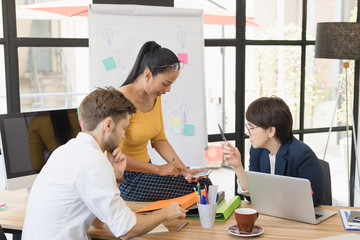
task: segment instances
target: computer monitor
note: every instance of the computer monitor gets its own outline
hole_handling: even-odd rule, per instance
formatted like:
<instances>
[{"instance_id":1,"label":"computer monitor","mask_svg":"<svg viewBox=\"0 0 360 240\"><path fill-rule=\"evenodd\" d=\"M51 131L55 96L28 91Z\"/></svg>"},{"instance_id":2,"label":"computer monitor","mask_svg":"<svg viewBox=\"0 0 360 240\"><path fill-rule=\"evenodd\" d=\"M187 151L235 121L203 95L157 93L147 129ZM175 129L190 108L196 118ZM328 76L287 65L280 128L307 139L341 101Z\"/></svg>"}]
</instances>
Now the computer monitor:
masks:
<instances>
[{"instance_id":1,"label":"computer monitor","mask_svg":"<svg viewBox=\"0 0 360 240\"><path fill-rule=\"evenodd\" d=\"M76 136L81 129L79 123L76 109L68 109L64 110L58 110L35 112L8 114L0 115L0 156L5 164L7 182L6 187L9 191L22 188L30 188L35 180L37 175L45 164L50 155L56 148L65 143L70 139Z\"/></svg>"}]
</instances>

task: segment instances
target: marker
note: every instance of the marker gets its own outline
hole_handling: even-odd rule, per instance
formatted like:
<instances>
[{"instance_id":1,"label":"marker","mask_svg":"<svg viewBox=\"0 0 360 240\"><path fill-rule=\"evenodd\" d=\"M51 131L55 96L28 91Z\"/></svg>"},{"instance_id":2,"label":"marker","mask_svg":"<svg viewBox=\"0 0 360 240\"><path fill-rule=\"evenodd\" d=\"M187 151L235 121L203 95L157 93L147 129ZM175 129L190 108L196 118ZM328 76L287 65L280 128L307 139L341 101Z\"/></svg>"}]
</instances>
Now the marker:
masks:
<instances>
[{"instance_id":1,"label":"marker","mask_svg":"<svg viewBox=\"0 0 360 240\"><path fill-rule=\"evenodd\" d=\"M208 194L207 187L205 184L205 192L206 204L209 204Z\"/></svg>"},{"instance_id":2,"label":"marker","mask_svg":"<svg viewBox=\"0 0 360 240\"><path fill-rule=\"evenodd\" d=\"M201 204L202 203L201 200L202 200L201 197L200 185L199 181L197 185L197 186L199 198L199 203Z\"/></svg>"},{"instance_id":3,"label":"marker","mask_svg":"<svg viewBox=\"0 0 360 240\"><path fill-rule=\"evenodd\" d=\"M183 228L188 224L188 221L184 222L176 231L177 232L181 230Z\"/></svg>"}]
</instances>

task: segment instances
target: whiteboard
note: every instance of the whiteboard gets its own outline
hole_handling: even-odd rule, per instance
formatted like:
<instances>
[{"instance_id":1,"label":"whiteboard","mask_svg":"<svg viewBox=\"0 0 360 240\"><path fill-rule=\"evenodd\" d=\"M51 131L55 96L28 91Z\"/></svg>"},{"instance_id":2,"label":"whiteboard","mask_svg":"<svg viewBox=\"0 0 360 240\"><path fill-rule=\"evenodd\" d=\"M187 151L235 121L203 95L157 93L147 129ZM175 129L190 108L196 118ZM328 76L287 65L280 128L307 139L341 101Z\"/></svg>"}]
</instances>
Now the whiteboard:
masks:
<instances>
[{"instance_id":1,"label":"whiteboard","mask_svg":"<svg viewBox=\"0 0 360 240\"><path fill-rule=\"evenodd\" d=\"M186 166L192 166L203 167L205 162L204 150L207 145L204 67L204 46L202 10L147 6L98 4L90 6L90 31L91 75L92 87L113 86L117 88L124 82L134 63L139 50L146 41L155 41L163 47L168 48L174 52L180 59L185 61L185 67L181 70L180 75L171 88L171 92L162 96L162 108L166 135L170 143L180 158ZM153 163L164 164L164 160L152 148L148 147L150 157Z\"/></svg>"}]
</instances>

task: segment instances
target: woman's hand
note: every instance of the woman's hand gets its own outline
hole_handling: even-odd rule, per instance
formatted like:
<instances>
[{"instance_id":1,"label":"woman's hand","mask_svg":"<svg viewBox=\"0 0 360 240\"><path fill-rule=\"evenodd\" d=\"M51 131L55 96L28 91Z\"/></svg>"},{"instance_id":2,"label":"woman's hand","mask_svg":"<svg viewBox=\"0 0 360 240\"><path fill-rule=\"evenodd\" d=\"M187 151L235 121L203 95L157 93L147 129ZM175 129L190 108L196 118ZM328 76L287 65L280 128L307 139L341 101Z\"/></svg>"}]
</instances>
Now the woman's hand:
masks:
<instances>
[{"instance_id":1,"label":"woman's hand","mask_svg":"<svg viewBox=\"0 0 360 240\"><path fill-rule=\"evenodd\" d=\"M223 155L225 159L234 169L239 167L243 168L241 161L241 155L238 149L238 148L235 147L230 144L232 143L226 142L222 142L221 145L222 145L222 149Z\"/></svg>"},{"instance_id":2,"label":"woman's hand","mask_svg":"<svg viewBox=\"0 0 360 240\"><path fill-rule=\"evenodd\" d=\"M179 167L180 166L177 166L175 162L172 162L162 165L159 166L159 170L158 174L162 176L171 175L174 177L176 177L181 173Z\"/></svg>"}]
</instances>

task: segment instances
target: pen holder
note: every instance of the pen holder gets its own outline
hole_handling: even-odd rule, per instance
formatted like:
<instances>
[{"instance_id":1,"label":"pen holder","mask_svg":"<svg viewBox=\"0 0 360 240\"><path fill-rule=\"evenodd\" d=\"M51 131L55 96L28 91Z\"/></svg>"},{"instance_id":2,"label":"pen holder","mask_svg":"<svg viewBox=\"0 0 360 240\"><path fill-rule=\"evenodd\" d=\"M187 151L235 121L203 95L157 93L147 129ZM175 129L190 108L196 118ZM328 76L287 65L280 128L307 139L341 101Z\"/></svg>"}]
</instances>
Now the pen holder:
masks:
<instances>
[{"instance_id":1,"label":"pen holder","mask_svg":"<svg viewBox=\"0 0 360 240\"><path fill-rule=\"evenodd\" d=\"M209 228L213 227L214 224L217 207L217 203L211 204L201 204L197 203L198 210L200 219L201 226L204 228Z\"/></svg>"}]
</instances>

